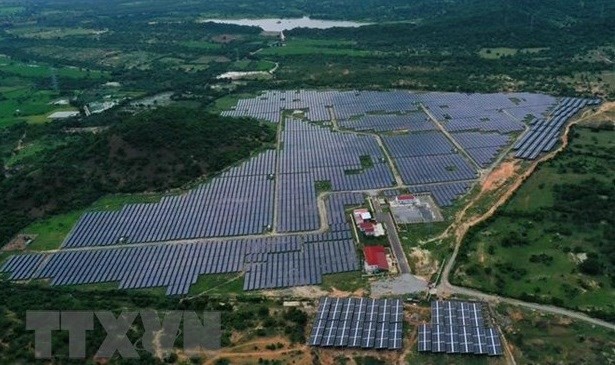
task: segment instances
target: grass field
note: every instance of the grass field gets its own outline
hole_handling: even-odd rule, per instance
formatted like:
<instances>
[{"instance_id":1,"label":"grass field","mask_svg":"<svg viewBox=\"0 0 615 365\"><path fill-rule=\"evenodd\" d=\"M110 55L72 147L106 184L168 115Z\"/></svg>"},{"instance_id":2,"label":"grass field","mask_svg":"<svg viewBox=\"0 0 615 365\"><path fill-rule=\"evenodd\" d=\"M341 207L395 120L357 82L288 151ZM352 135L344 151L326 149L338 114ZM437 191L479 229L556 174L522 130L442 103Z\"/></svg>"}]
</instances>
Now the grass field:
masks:
<instances>
[{"instance_id":1,"label":"grass field","mask_svg":"<svg viewBox=\"0 0 615 365\"><path fill-rule=\"evenodd\" d=\"M615 165L612 157L615 150L615 131L594 132L586 128L576 128L571 144L566 151L553 160L544 164L527 181L507 204L491 219L482 226L470 232L464 242L453 278L455 283L509 296L550 303L590 312L597 311L607 316L615 314L615 293L612 280L612 262L608 255L612 250L607 243L612 216L607 213L612 208L613 184L615 177ZM582 263L589 259L598 268L586 268ZM601 186L606 186L607 192L594 192Z\"/></svg>"},{"instance_id":2,"label":"grass field","mask_svg":"<svg viewBox=\"0 0 615 365\"><path fill-rule=\"evenodd\" d=\"M355 272L337 273L338 274L323 275L323 281L321 286L325 290L329 291L333 289L350 292L352 292L363 289L363 290L367 290L369 285L367 279L363 277L361 272L353 271Z\"/></svg>"},{"instance_id":3,"label":"grass field","mask_svg":"<svg viewBox=\"0 0 615 365\"><path fill-rule=\"evenodd\" d=\"M332 185L330 180L324 180L320 181L316 181L315 184L315 188L317 195L323 192L327 192L332 191Z\"/></svg>"},{"instance_id":4,"label":"grass field","mask_svg":"<svg viewBox=\"0 0 615 365\"><path fill-rule=\"evenodd\" d=\"M223 274L201 275L195 284L192 285L189 290L189 295L197 295L205 292L208 295L214 295L218 294L222 295L235 294L243 294L244 277L237 273L232 273L230 274Z\"/></svg>"},{"instance_id":5,"label":"grass field","mask_svg":"<svg viewBox=\"0 0 615 365\"><path fill-rule=\"evenodd\" d=\"M498 305L495 310L496 320L500 325L508 342L512 347L512 352L517 364L606 364L615 362L615 332L578 321L572 321L568 318L543 314L507 305Z\"/></svg>"},{"instance_id":6,"label":"grass field","mask_svg":"<svg viewBox=\"0 0 615 365\"><path fill-rule=\"evenodd\" d=\"M239 99L247 98L251 98L256 96L259 94L250 94L245 93L241 94L234 94L226 96L220 98L215 100L211 109L211 113L219 113L223 111L230 110L231 108L236 106Z\"/></svg>"},{"instance_id":7,"label":"grass field","mask_svg":"<svg viewBox=\"0 0 615 365\"><path fill-rule=\"evenodd\" d=\"M275 63L270 61L264 60L255 61L245 60L234 61L230 66L229 69L235 71L269 71L275 67Z\"/></svg>"},{"instance_id":8,"label":"grass field","mask_svg":"<svg viewBox=\"0 0 615 365\"><path fill-rule=\"evenodd\" d=\"M53 101L61 97L58 91L35 87L37 83L50 81L60 83L62 78L103 80L106 74L99 71L90 71L73 67L59 67L55 68L42 64L29 64L15 61L5 56L0 56L0 73L4 79L0 87L0 128L22 121L30 123L43 123L48 121L47 116L53 112L60 111L77 110L73 107L68 105L52 105Z\"/></svg>"},{"instance_id":9,"label":"grass field","mask_svg":"<svg viewBox=\"0 0 615 365\"><path fill-rule=\"evenodd\" d=\"M83 212L82 210L55 216L35 222L24 229L22 233L30 235L37 235L36 239L28 246L28 249L38 251L57 249L68 234Z\"/></svg>"},{"instance_id":10,"label":"grass field","mask_svg":"<svg viewBox=\"0 0 615 365\"><path fill-rule=\"evenodd\" d=\"M408 364L435 365L452 365L450 364L459 365L495 365L506 364L503 358L492 358L485 356L466 356L442 354L433 354L429 353L425 354L416 354L408 359Z\"/></svg>"},{"instance_id":11,"label":"grass field","mask_svg":"<svg viewBox=\"0 0 615 365\"><path fill-rule=\"evenodd\" d=\"M67 66L54 68L44 64L32 63L25 63L12 60L6 57L0 57L0 72L12 75L30 78L43 78L50 77L54 74L59 77L76 78L91 78L96 79L103 78L106 73L96 70L87 70L75 67L69 67Z\"/></svg>"},{"instance_id":12,"label":"grass field","mask_svg":"<svg viewBox=\"0 0 615 365\"><path fill-rule=\"evenodd\" d=\"M36 90L33 88L25 86L26 87L8 87L0 88L0 127L9 125L20 121L39 122L42 120L46 120L46 116L53 111L66 110L71 107L60 107L48 104L59 96L59 94L48 90Z\"/></svg>"}]
</instances>

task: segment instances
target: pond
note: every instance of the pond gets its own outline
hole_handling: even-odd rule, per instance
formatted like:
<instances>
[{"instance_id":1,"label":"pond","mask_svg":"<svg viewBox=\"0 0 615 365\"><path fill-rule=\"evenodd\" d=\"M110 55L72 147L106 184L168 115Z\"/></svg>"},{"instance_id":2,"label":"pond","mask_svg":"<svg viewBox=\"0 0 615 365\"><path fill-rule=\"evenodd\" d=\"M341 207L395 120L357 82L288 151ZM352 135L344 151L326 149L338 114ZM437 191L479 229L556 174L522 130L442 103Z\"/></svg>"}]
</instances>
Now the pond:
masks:
<instances>
[{"instance_id":1,"label":"pond","mask_svg":"<svg viewBox=\"0 0 615 365\"><path fill-rule=\"evenodd\" d=\"M262 19L200 19L200 23L211 22L225 24L232 24L246 26L257 26L261 28L265 31L279 32L296 28L303 28L326 29L336 27L358 27L371 24L372 23L361 23L350 21L322 20L314 19L307 17L302 18L286 19L279 18L279 19L272 18Z\"/></svg>"}]
</instances>

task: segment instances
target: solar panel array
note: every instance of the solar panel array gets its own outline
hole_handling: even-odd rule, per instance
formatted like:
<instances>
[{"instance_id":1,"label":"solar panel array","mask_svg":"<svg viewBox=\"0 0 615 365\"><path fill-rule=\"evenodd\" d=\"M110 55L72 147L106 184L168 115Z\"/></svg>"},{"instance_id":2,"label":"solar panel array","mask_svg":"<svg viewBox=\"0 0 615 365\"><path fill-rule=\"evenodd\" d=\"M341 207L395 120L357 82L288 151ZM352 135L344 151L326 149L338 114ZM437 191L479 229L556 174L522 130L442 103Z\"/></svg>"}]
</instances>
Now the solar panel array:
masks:
<instances>
[{"instance_id":1,"label":"solar panel array","mask_svg":"<svg viewBox=\"0 0 615 365\"><path fill-rule=\"evenodd\" d=\"M167 287L167 295L185 295L200 275L238 272L245 271L244 290L250 290L320 284L324 274L358 270L360 265L345 214L345 207L364 204L364 196L360 193L335 193L327 197L328 221L330 232L326 233L246 239L195 242L187 244L171 243L102 248L98 247L86 247L49 253L33 253L10 256L0 268L0 272L9 272L9 280L51 279L51 285L69 285L108 282L119 282L119 289Z\"/></svg>"},{"instance_id":2,"label":"solar panel array","mask_svg":"<svg viewBox=\"0 0 615 365\"><path fill-rule=\"evenodd\" d=\"M403 321L403 306L400 299L339 298L326 297L321 298L308 343L310 346L329 347L398 350L402 348Z\"/></svg>"},{"instance_id":3,"label":"solar panel array","mask_svg":"<svg viewBox=\"0 0 615 365\"><path fill-rule=\"evenodd\" d=\"M360 131L368 131L381 132L401 130L414 131L414 132L421 131L437 130L435 124L421 111L417 111L399 115L399 114L368 115L352 119L339 121L339 126L343 128L352 129Z\"/></svg>"},{"instance_id":4,"label":"solar panel array","mask_svg":"<svg viewBox=\"0 0 615 365\"><path fill-rule=\"evenodd\" d=\"M537 118L541 116L556 103L556 99L547 95L523 93L472 94L451 93L429 93L421 95L421 102L433 116L443 123L444 127L450 132L474 130L484 132L496 132L503 134L524 130L524 124L520 121L529 115Z\"/></svg>"},{"instance_id":5,"label":"solar panel array","mask_svg":"<svg viewBox=\"0 0 615 365\"><path fill-rule=\"evenodd\" d=\"M491 132L487 133L481 132L462 132L460 133L453 133L451 134L458 144L462 146L463 148L477 164L484 168L489 166L505 147L510 144L510 136Z\"/></svg>"},{"instance_id":6,"label":"solar panel array","mask_svg":"<svg viewBox=\"0 0 615 365\"><path fill-rule=\"evenodd\" d=\"M274 181L268 176L275 172L275 151L267 151L236 167L207 183L183 195L163 197L159 203L127 204L120 211L88 212L82 216L64 242L62 247L77 247L118 244L122 236L129 243L134 243L212 237L247 235L262 233L265 227L273 224L274 192Z\"/></svg>"},{"instance_id":7,"label":"solar panel array","mask_svg":"<svg viewBox=\"0 0 615 365\"><path fill-rule=\"evenodd\" d=\"M348 133L334 132L327 128L292 119L288 119L281 139L284 145L279 158L278 192L277 196L279 208L276 225L278 232L290 232L316 230L320 225L316 200L315 184L319 181L329 181L333 191L356 190L363 190L386 187L394 185L394 177L388 165L383 162L384 156L375 138ZM361 156L370 156L374 166L364 168L361 163Z\"/></svg>"},{"instance_id":8,"label":"solar panel array","mask_svg":"<svg viewBox=\"0 0 615 365\"><path fill-rule=\"evenodd\" d=\"M334 94L331 100L331 104L334 108L335 117L339 120L345 120L375 112L382 113L405 113L415 111L419 102L419 94L415 94L402 91L379 92L375 91L350 91L348 92L338 92Z\"/></svg>"},{"instance_id":9,"label":"solar panel array","mask_svg":"<svg viewBox=\"0 0 615 365\"><path fill-rule=\"evenodd\" d=\"M494 131L505 134L515 131L522 131L525 125L520 121L529 115L538 118L556 103L556 99L547 95L523 93L471 94L454 93L390 91L386 92L368 91L325 91L303 90L279 91L265 91L258 97L239 100L235 108L221 114L238 117L242 116L280 122L282 110L304 110L308 119L312 121L330 121L330 114L328 108L333 107L334 115L343 127L356 129L381 131L402 129L425 130L429 124L423 124L424 118L418 114L414 114L422 103L439 120L444 122L446 128L450 131L478 130L483 132ZM398 113L411 115L412 123L404 123L403 119L390 116L368 116L375 113L386 114Z\"/></svg>"},{"instance_id":10,"label":"solar panel array","mask_svg":"<svg viewBox=\"0 0 615 365\"><path fill-rule=\"evenodd\" d=\"M283 251L278 250L274 252L261 252L257 255L252 255L246 266L246 273L244 283L244 290L276 288L320 284L322 280L322 275L342 272L355 271L359 269L359 263L357 259L355 244L349 231L329 233L326 237L319 237L321 241L307 242L303 245L292 246Z\"/></svg>"},{"instance_id":11,"label":"solar panel array","mask_svg":"<svg viewBox=\"0 0 615 365\"><path fill-rule=\"evenodd\" d=\"M374 137L334 132L329 129L294 120L287 120L282 138L284 148L278 157L275 151L267 151L223 173L211 181L184 195L163 198L160 203L126 205L120 211L106 212L90 212L83 215L64 243L63 247L77 247L118 244L122 238L125 243L136 243L212 237L236 236L260 234L267 228L274 225L278 232L316 231L320 226L316 200L315 182L320 181L330 181L333 191L375 189L393 185L394 177L388 165L384 162L383 153ZM361 156L369 156L373 163L372 167L364 168L361 163ZM278 210L274 223L274 200L277 204Z\"/></svg>"},{"instance_id":12,"label":"solar panel array","mask_svg":"<svg viewBox=\"0 0 615 365\"><path fill-rule=\"evenodd\" d=\"M394 160L399 169L403 182L408 185L423 184L429 184L441 182L450 182L477 179L478 173L474 167L464 158L459 154L445 154L443 155L438 155L411 157L398 158Z\"/></svg>"},{"instance_id":13,"label":"solar panel array","mask_svg":"<svg viewBox=\"0 0 615 365\"><path fill-rule=\"evenodd\" d=\"M338 227L347 227L348 225L345 215L345 207L358 206L365 204L365 198L363 194L359 193L337 193L328 196L326 203L328 223L330 229L333 231L339 230Z\"/></svg>"},{"instance_id":14,"label":"solar panel array","mask_svg":"<svg viewBox=\"0 0 615 365\"><path fill-rule=\"evenodd\" d=\"M103 249L93 248L74 250L60 250L54 253L44 254L37 253L11 256L0 268L0 272L10 272L9 280L50 279L51 285L68 285L110 282L119 282L120 289L167 287L167 295L187 294L191 285L202 275L240 272L245 269L244 289L248 290L318 284L322 283L322 275L334 273L359 270L359 264L354 243L348 230L316 235L279 237L211 242L207 241L184 244L169 244L141 245Z\"/></svg>"},{"instance_id":15,"label":"solar panel array","mask_svg":"<svg viewBox=\"0 0 615 365\"><path fill-rule=\"evenodd\" d=\"M315 182L329 182L334 192L385 189L394 185L394 177L374 136L335 131L299 120L288 119L283 127L281 152L266 151L222 173L210 181L183 195L165 197L158 203L128 204L118 211L85 213L80 219L57 252L12 256L0 269L8 273L11 280L49 278L56 285L117 281L124 288L165 286L168 294L183 294L203 274L246 271L244 288L248 290L319 283L323 274L355 270L359 267L354 247L348 236L350 228L344 216L344 206L362 204L364 195L356 193L334 193L327 198L327 223L331 237L308 234L275 237L277 241L263 244L264 236L255 241L239 238L248 235L258 235L273 227L279 233L315 231L320 228ZM488 166L508 142L507 132L519 130L520 119L531 117L537 119L546 118L548 109L553 111L548 123L538 120L517 147L519 157L530 158L537 151L552 148L553 140L543 145L547 127L553 131L581 107L597 102L565 98L555 110L555 99L548 96L531 94L466 94L444 93L305 91L269 91L256 98L241 100L227 115L248 116L280 123L282 110L303 110L310 121L329 121L333 114L342 126L363 130L389 131L407 128L411 134L383 137L385 143L411 192L431 192L438 204L445 207L467 191L477 176L477 170L454 147L422 110L423 106L445 126L478 164ZM151 243L206 237L217 239L188 243ZM370 166L362 164L366 157L372 160ZM251 250L261 249L256 257Z\"/></svg>"},{"instance_id":16,"label":"solar panel array","mask_svg":"<svg viewBox=\"0 0 615 365\"><path fill-rule=\"evenodd\" d=\"M450 154L455 153L455 146L448 140L444 134L438 131L432 131L430 132L390 136L385 136L382 138L392 157L397 158L436 155Z\"/></svg>"},{"instance_id":17,"label":"solar panel array","mask_svg":"<svg viewBox=\"0 0 615 365\"><path fill-rule=\"evenodd\" d=\"M600 103L600 99L592 100L573 98L563 98L547 119L540 119L533 124L528 132L515 144L514 149L517 150L515 157L525 159L532 160L538 157L541 153L551 151L557 142L561 131L568 120L581 109L588 105L596 105Z\"/></svg>"},{"instance_id":18,"label":"solar panel array","mask_svg":"<svg viewBox=\"0 0 615 365\"><path fill-rule=\"evenodd\" d=\"M482 304L475 302L449 301L431 301L431 324L424 323L419 326L418 351L423 352L458 354L470 354L496 356L503 355L502 343L497 329L487 326L482 310Z\"/></svg>"}]
</instances>

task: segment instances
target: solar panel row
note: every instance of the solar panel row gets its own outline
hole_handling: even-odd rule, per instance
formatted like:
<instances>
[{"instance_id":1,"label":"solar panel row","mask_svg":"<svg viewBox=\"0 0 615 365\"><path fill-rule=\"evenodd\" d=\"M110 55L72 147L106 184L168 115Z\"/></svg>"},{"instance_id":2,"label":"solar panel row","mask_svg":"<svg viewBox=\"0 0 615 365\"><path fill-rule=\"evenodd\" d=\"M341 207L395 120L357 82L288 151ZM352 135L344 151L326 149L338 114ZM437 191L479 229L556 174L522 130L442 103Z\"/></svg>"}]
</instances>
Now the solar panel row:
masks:
<instances>
[{"instance_id":1,"label":"solar panel row","mask_svg":"<svg viewBox=\"0 0 615 365\"><path fill-rule=\"evenodd\" d=\"M497 131L501 133L508 133L512 130L523 130L523 124L513 118L507 118L508 114L513 115L517 120L521 120L528 114L540 115L556 102L555 98L547 95L524 93L471 94L451 93L428 93L420 96L421 101L439 121L449 121L447 127L448 131L459 130ZM463 127L456 127L457 121L462 121ZM504 127L501 131L500 126Z\"/></svg>"},{"instance_id":2,"label":"solar panel row","mask_svg":"<svg viewBox=\"0 0 615 365\"><path fill-rule=\"evenodd\" d=\"M351 227L349 226L345 212L346 207L354 207L359 206L365 203L365 198L363 194L359 193L336 193L328 196L326 201L327 217L329 229L332 231L343 230L350 232Z\"/></svg>"},{"instance_id":3,"label":"solar panel row","mask_svg":"<svg viewBox=\"0 0 615 365\"><path fill-rule=\"evenodd\" d=\"M538 157L541 153L550 151L556 145L560 133L568 120L581 109L589 105L597 105L601 101L597 99L593 100L573 98L563 98L551 114L547 119L541 119L531 125L530 130L516 143L514 147L517 151L515 157L525 159L532 160Z\"/></svg>"},{"instance_id":4,"label":"solar panel row","mask_svg":"<svg viewBox=\"0 0 615 365\"><path fill-rule=\"evenodd\" d=\"M345 347L385 349L395 350L402 348L403 317L403 307L400 299L383 299L377 300L366 298L339 298L323 297L320 302L309 340L309 345L327 347Z\"/></svg>"},{"instance_id":5,"label":"solar panel row","mask_svg":"<svg viewBox=\"0 0 615 365\"><path fill-rule=\"evenodd\" d=\"M395 162L400 172L403 182L408 185L437 183L440 182L452 182L456 181L476 179L478 174L471 164L459 154L447 154L441 155L396 158Z\"/></svg>"},{"instance_id":6,"label":"solar panel row","mask_svg":"<svg viewBox=\"0 0 615 365\"><path fill-rule=\"evenodd\" d=\"M455 147L446 137L441 131L430 131L429 132L408 134L404 135L384 136L382 138L391 155L394 159L398 158L437 155L443 155L455 153Z\"/></svg>"},{"instance_id":7,"label":"solar panel row","mask_svg":"<svg viewBox=\"0 0 615 365\"><path fill-rule=\"evenodd\" d=\"M414 132L436 130L435 124L421 111L417 111L419 110L403 114L366 115L355 119L345 120L338 121L340 127L350 129L361 131L388 132L387 131L405 130Z\"/></svg>"},{"instance_id":8,"label":"solar panel row","mask_svg":"<svg viewBox=\"0 0 615 365\"><path fill-rule=\"evenodd\" d=\"M350 239L339 241L332 241L305 243L301 251L275 252L266 254L262 261L247 264L243 290L250 290L309 285L316 285L322 283L322 275L327 274L359 270L359 263L355 251L354 241Z\"/></svg>"},{"instance_id":9,"label":"solar panel row","mask_svg":"<svg viewBox=\"0 0 615 365\"><path fill-rule=\"evenodd\" d=\"M501 342L497 330L486 326L482 311L482 304L474 302L446 301L432 301L431 306L431 324L419 324L419 332L418 351L423 352L458 354L471 354L495 356L499 356L503 354Z\"/></svg>"}]
</instances>

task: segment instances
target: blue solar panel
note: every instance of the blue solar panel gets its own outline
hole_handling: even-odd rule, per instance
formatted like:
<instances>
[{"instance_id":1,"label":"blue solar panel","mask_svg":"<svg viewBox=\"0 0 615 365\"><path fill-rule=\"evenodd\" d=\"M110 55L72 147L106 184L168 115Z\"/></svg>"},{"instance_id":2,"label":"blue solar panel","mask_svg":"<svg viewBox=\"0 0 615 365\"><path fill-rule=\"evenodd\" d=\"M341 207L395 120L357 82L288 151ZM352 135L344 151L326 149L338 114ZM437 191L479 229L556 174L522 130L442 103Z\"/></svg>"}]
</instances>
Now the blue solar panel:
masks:
<instances>
[{"instance_id":1,"label":"blue solar panel","mask_svg":"<svg viewBox=\"0 0 615 365\"><path fill-rule=\"evenodd\" d=\"M502 348L498 332L493 328L485 327L481 304L476 302L446 301L432 301L431 306L431 324L419 324L419 335L418 348L419 352L427 352L455 354L471 354L497 356L502 355Z\"/></svg>"},{"instance_id":2,"label":"blue solar panel","mask_svg":"<svg viewBox=\"0 0 615 365\"><path fill-rule=\"evenodd\" d=\"M365 298L330 298L326 297L321 299L308 343L313 346L325 346L385 349L397 350L402 348L403 322L377 321L383 318L393 319L400 316L396 312L400 310L401 302L397 300L376 300ZM388 311L385 316L381 310ZM320 333L325 333L320 340Z\"/></svg>"}]
</instances>

